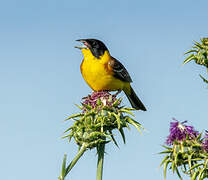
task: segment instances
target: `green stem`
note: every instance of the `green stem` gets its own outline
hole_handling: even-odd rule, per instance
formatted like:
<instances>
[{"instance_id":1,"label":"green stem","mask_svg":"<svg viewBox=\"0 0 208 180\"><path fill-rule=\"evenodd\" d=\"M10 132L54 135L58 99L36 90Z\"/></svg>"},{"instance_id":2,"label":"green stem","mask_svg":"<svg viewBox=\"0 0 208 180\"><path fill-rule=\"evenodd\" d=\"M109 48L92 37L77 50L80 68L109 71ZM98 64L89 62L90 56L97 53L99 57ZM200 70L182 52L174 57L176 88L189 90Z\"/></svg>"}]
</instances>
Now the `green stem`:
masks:
<instances>
[{"instance_id":1,"label":"green stem","mask_svg":"<svg viewBox=\"0 0 208 180\"><path fill-rule=\"evenodd\" d=\"M74 166L83 154L86 150L88 146L87 144L83 143L83 144L80 149L76 156L75 157L71 162L66 169L65 174L63 178L63 180L64 180L64 179Z\"/></svg>"},{"instance_id":2,"label":"green stem","mask_svg":"<svg viewBox=\"0 0 208 180\"><path fill-rule=\"evenodd\" d=\"M105 144L103 142L101 145L100 143L97 147L98 158L97 167L97 171L96 180L102 180L103 170L104 155L105 148Z\"/></svg>"}]
</instances>

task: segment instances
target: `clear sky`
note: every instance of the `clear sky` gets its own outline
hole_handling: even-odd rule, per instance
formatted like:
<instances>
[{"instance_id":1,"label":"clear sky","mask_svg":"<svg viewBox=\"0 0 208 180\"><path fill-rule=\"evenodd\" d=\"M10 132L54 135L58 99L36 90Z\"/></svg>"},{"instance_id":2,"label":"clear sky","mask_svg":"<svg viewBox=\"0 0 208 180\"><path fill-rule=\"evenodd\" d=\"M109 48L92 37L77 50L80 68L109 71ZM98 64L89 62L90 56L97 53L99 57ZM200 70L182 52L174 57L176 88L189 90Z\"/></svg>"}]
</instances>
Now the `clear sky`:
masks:
<instances>
[{"instance_id":1,"label":"clear sky","mask_svg":"<svg viewBox=\"0 0 208 180\"><path fill-rule=\"evenodd\" d=\"M207 115L207 105L208 89L198 75L206 75L203 67L190 63L184 66L181 65L184 58L183 53L191 47L193 40L198 40L202 37L208 36L207 10L208 0L174 0L118 1L104 0L106 1L86 0L73 1L67 0L9 0L0 2L0 123L0 139L1 143L0 164L0 179L9 180L56 180L60 173L60 169L64 153L68 154L70 161L76 153L77 147L74 143L68 144L66 140L61 140L64 130L70 125L63 121L67 116L78 111L74 104L80 102L81 97L85 96L91 91L82 78L79 68L83 56L79 50L73 47L77 45L76 39L85 38L96 38L102 40L110 50L112 56L120 60L127 68L133 80L133 87L147 108L147 112L136 112L136 119L148 130L141 136L134 128L126 132L127 142L125 146L118 135L120 150L112 144L107 145L104 169L104 179L134 180L138 179L147 180L162 180L162 169L158 168L162 158L158 153L168 134L169 124L173 117L181 121L186 120L200 131L208 128ZM96 153L93 149L85 154L71 172L67 179L79 180L84 179L95 180L96 170ZM168 172L168 180L174 180L178 178ZM129 106L129 102L125 98L124 103Z\"/></svg>"}]
</instances>

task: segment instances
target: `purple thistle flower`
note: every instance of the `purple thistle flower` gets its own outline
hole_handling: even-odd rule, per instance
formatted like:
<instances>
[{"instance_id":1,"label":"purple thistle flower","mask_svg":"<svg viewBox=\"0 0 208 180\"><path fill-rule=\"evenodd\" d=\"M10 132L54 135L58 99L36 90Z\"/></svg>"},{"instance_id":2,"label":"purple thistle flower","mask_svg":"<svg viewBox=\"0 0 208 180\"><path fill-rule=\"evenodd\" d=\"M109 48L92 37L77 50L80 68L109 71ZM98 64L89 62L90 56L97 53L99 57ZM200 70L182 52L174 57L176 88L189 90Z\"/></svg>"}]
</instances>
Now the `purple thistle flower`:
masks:
<instances>
[{"instance_id":1,"label":"purple thistle flower","mask_svg":"<svg viewBox=\"0 0 208 180\"><path fill-rule=\"evenodd\" d=\"M206 133L202 143L203 148L207 153L208 151L208 131L206 131Z\"/></svg>"},{"instance_id":2,"label":"purple thistle flower","mask_svg":"<svg viewBox=\"0 0 208 180\"><path fill-rule=\"evenodd\" d=\"M180 123L180 122L173 118L176 122L171 122L170 125L170 133L168 137L167 136L166 144L168 145L172 145L174 141L181 141L186 140L187 137L190 140L194 139L199 135L198 131L194 130L194 128L195 127L186 125L184 124L188 121L185 121Z\"/></svg>"},{"instance_id":3,"label":"purple thistle flower","mask_svg":"<svg viewBox=\"0 0 208 180\"><path fill-rule=\"evenodd\" d=\"M112 95L107 91L99 91L95 92L91 93L93 94L86 96L88 97L81 98L85 100L81 103L88 105L89 105L93 108L95 108L97 104L98 99L100 99L103 105L106 106L106 105L108 106L112 106L115 101L117 100L116 95Z\"/></svg>"}]
</instances>

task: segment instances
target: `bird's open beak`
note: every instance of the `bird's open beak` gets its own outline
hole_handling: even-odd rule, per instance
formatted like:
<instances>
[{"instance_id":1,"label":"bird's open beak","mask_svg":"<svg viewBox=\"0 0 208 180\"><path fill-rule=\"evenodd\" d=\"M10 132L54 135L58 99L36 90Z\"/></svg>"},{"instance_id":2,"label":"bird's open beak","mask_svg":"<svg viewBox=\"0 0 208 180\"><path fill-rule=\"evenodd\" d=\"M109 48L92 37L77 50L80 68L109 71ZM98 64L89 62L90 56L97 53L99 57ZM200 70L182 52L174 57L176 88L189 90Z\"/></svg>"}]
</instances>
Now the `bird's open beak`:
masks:
<instances>
[{"instance_id":1,"label":"bird's open beak","mask_svg":"<svg viewBox=\"0 0 208 180\"><path fill-rule=\"evenodd\" d=\"M75 48L82 49L87 49L88 47L87 46L87 42L83 39L78 39L80 40L75 40L83 43L82 46L75 46Z\"/></svg>"}]
</instances>

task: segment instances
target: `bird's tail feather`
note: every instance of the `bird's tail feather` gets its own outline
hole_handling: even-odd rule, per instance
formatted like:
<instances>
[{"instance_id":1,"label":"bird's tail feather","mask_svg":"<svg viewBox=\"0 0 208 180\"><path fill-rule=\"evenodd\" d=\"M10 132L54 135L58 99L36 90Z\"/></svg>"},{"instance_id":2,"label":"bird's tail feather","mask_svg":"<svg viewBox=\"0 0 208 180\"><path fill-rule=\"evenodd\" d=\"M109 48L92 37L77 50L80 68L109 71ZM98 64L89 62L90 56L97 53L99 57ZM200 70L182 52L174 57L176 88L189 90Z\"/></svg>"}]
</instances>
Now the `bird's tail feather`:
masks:
<instances>
[{"instance_id":1,"label":"bird's tail feather","mask_svg":"<svg viewBox=\"0 0 208 180\"><path fill-rule=\"evenodd\" d=\"M141 101L136 94L131 86L130 87L130 91L129 89L127 90L124 89L124 91L133 108L138 109L136 110L141 110L146 111L146 109L142 102Z\"/></svg>"}]
</instances>

